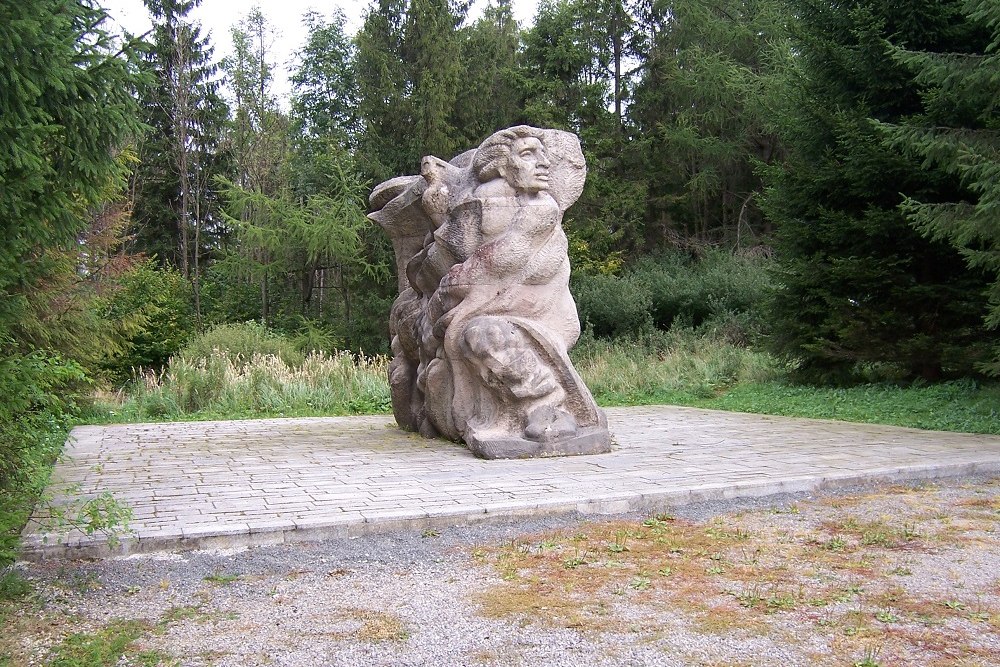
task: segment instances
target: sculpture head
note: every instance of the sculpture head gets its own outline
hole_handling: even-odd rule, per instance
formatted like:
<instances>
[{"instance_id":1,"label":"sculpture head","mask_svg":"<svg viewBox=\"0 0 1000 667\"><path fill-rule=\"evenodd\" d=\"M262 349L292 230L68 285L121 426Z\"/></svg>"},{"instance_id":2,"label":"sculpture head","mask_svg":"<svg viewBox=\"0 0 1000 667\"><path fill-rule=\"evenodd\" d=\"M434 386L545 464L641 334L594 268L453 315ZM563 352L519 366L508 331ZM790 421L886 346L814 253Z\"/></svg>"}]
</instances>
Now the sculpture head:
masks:
<instances>
[{"instance_id":1,"label":"sculpture head","mask_svg":"<svg viewBox=\"0 0 1000 667\"><path fill-rule=\"evenodd\" d=\"M478 180L483 183L499 178L505 179L515 190L533 193L549 189L549 160L542 139L542 131L522 125L500 131L487 138L480 146L473 160L473 170Z\"/></svg>"}]
</instances>

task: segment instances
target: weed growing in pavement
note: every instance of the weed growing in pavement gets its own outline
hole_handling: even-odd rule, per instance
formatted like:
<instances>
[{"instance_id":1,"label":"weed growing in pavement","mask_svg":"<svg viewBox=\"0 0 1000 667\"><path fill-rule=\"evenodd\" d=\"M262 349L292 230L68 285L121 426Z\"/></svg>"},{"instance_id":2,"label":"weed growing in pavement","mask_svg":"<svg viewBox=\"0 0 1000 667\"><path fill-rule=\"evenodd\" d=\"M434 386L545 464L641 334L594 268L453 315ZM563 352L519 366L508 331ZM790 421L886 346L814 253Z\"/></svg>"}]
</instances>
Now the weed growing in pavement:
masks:
<instances>
[{"instance_id":1,"label":"weed growing in pavement","mask_svg":"<svg viewBox=\"0 0 1000 667\"><path fill-rule=\"evenodd\" d=\"M202 605L186 605L182 606L172 606L160 616L160 624L164 626L179 622L198 618L204 614Z\"/></svg>"},{"instance_id":2,"label":"weed growing in pavement","mask_svg":"<svg viewBox=\"0 0 1000 667\"><path fill-rule=\"evenodd\" d=\"M823 544L824 548L830 551L838 552L843 550L846 544L842 538L838 536L835 536Z\"/></svg>"},{"instance_id":3,"label":"weed growing in pavement","mask_svg":"<svg viewBox=\"0 0 1000 667\"><path fill-rule=\"evenodd\" d=\"M643 591L647 590L651 587L652 583L650 578L646 576L638 575L629 582L629 587L634 590L639 591Z\"/></svg>"},{"instance_id":4,"label":"weed growing in pavement","mask_svg":"<svg viewBox=\"0 0 1000 667\"><path fill-rule=\"evenodd\" d=\"M382 611L359 608L341 608L333 611L329 620L333 629L325 633L334 638L374 643L393 642L406 642L412 634L404 621L394 614ZM345 625L348 629L338 629Z\"/></svg>"},{"instance_id":5,"label":"weed growing in pavement","mask_svg":"<svg viewBox=\"0 0 1000 667\"><path fill-rule=\"evenodd\" d=\"M886 623L895 623L899 621L899 617L894 614L891 609L886 609L878 611L875 615L875 618L881 622Z\"/></svg>"},{"instance_id":6,"label":"weed growing in pavement","mask_svg":"<svg viewBox=\"0 0 1000 667\"><path fill-rule=\"evenodd\" d=\"M881 646L871 645L865 648L862 659L854 663L854 667L880 667L880 664L876 661L881 653Z\"/></svg>"},{"instance_id":7,"label":"weed growing in pavement","mask_svg":"<svg viewBox=\"0 0 1000 667\"><path fill-rule=\"evenodd\" d=\"M220 586L225 586L239 580L241 577L237 574L228 574L226 573L216 572L204 577L203 580L212 584Z\"/></svg>"},{"instance_id":8,"label":"weed growing in pavement","mask_svg":"<svg viewBox=\"0 0 1000 667\"><path fill-rule=\"evenodd\" d=\"M628 535L627 531L619 531L615 533L614 540L611 544L608 545L607 549L610 553L619 554L629 551L629 549L627 545Z\"/></svg>"},{"instance_id":9,"label":"weed growing in pavement","mask_svg":"<svg viewBox=\"0 0 1000 667\"><path fill-rule=\"evenodd\" d=\"M401 642L409 639L410 633L401 619L394 615L387 613L375 611L363 611L359 614L363 623L356 633L357 640L373 642Z\"/></svg>"},{"instance_id":10,"label":"weed growing in pavement","mask_svg":"<svg viewBox=\"0 0 1000 667\"><path fill-rule=\"evenodd\" d=\"M84 573L61 566L56 579L53 583L54 586L81 594L91 591L100 589L101 585L95 574L88 572Z\"/></svg>"},{"instance_id":11,"label":"weed growing in pavement","mask_svg":"<svg viewBox=\"0 0 1000 667\"><path fill-rule=\"evenodd\" d=\"M566 569L573 569L587 564L587 551L583 550L577 549L575 553L563 560L563 564Z\"/></svg>"}]
</instances>

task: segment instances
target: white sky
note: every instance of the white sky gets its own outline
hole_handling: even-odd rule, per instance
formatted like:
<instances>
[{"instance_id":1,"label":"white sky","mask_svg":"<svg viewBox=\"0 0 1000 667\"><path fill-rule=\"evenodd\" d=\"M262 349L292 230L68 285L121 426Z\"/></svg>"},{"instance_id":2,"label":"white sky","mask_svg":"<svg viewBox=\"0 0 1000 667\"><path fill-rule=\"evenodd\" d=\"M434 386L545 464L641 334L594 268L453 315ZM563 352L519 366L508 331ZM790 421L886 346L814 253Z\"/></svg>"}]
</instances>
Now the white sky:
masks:
<instances>
[{"instance_id":1,"label":"white sky","mask_svg":"<svg viewBox=\"0 0 1000 667\"><path fill-rule=\"evenodd\" d=\"M210 33L216 61L220 60L232 51L230 28L246 16L255 5L259 7L276 34L271 56L277 64L273 92L281 98L287 98L289 92L288 71L294 67L295 52L303 46L306 32L301 20L306 11L313 10L330 17L334 8L341 7L348 20L348 32L352 34L360 28L363 13L370 4L367 0L259 0L255 2L236 0L202 0L202 4L191 12L191 17L202 25L202 33ZM148 13L141 0L99 0L99 4L106 9L113 22L109 27L115 31L126 30L134 34L142 34L150 28ZM513 0L514 16L523 27L533 23L539 0ZM489 0L474 0L466 21L471 22L480 16Z\"/></svg>"}]
</instances>

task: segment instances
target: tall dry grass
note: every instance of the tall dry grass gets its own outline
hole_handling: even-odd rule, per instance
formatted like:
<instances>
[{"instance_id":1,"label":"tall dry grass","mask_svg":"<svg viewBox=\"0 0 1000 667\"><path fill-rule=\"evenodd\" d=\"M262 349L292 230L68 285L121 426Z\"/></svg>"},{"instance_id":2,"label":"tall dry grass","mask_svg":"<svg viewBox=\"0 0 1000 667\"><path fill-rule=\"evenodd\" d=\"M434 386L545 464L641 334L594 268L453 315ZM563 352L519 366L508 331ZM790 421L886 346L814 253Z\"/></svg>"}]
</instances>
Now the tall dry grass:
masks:
<instances>
[{"instance_id":1,"label":"tall dry grass","mask_svg":"<svg viewBox=\"0 0 1000 667\"><path fill-rule=\"evenodd\" d=\"M194 359L174 357L162 371L147 370L140 373L131 385L113 395L106 395L95 403L92 417L97 421L119 422L200 418L233 418L263 416L295 416L387 413L392 408L387 380L388 358L355 356L348 352L327 353L313 352L306 355L301 363L288 363L276 354L253 354L247 357L213 349L207 356Z\"/></svg>"},{"instance_id":2,"label":"tall dry grass","mask_svg":"<svg viewBox=\"0 0 1000 667\"><path fill-rule=\"evenodd\" d=\"M779 364L770 354L734 344L721 335L699 334L689 329L675 329L668 332L658 332L628 339L605 340L584 336L571 354L576 368L601 405L614 405L676 401L687 402L691 399L708 399L735 385L763 383L777 379L780 375Z\"/></svg>"},{"instance_id":3,"label":"tall dry grass","mask_svg":"<svg viewBox=\"0 0 1000 667\"><path fill-rule=\"evenodd\" d=\"M382 356L366 357L343 352L331 354L311 352L298 363L275 354L242 354L216 349L200 357L175 356L162 371L143 370L131 385L114 394L104 394L95 403L86 419L93 422L121 422L189 419L366 414L386 414L392 410L387 378L388 359ZM572 353L575 366L600 404L608 406L662 402L686 403L711 398L736 385L766 383L780 376L776 361L768 354L730 343L724 336L677 329L667 332L655 332L641 337L608 341L585 335Z\"/></svg>"}]
</instances>

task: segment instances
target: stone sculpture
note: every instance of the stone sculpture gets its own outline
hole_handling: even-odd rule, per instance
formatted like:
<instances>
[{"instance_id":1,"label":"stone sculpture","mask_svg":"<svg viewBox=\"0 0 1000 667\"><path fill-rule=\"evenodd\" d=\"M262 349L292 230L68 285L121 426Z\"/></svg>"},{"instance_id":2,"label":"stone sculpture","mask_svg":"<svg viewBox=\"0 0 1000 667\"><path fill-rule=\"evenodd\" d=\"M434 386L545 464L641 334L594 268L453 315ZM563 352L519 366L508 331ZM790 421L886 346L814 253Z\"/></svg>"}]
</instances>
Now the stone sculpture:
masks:
<instances>
[{"instance_id":1,"label":"stone sculpture","mask_svg":"<svg viewBox=\"0 0 1000 667\"><path fill-rule=\"evenodd\" d=\"M403 176L380 184L372 191L370 218L382 226L391 238L396 258L399 294L389 315L393 357L389 372L394 414L400 426L425 435L463 441L476 455L486 458L508 458L608 452L611 446L606 419L566 355L579 336L580 326L575 304L568 288L570 270L567 239L561 225L563 212L581 195L586 175L585 161L575 134L519 125L493 134L478 147L447 162L434 156L423 157L420 176Z\"/></svg>"}]
</instances>

